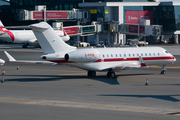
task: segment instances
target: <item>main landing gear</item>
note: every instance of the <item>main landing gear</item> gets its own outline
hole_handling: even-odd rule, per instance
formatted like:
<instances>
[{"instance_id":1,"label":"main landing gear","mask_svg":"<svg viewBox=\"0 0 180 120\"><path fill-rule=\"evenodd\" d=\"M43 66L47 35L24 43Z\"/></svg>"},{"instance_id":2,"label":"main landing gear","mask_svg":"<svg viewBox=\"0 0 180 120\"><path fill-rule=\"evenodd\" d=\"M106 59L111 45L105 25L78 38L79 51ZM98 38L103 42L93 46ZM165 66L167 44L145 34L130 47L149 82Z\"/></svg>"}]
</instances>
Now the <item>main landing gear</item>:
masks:
<instances>
[{"instance_id":1,"label":"main landing gear","mask_svg":"<svg viewBox=\"0 0 180 120\"><path fill-rule=\"evenodd\" d=\"M110 78L115 78L116 76L115 72L111 69L109 69L109 71L107 73L107 77Z\"/></svg>"},{"instance_id":2,"label":"main landing gear","mask_svg":"<svg viewBox=\"0 0 180 120\"><path fill-rule=\"evenodd\" d=\"M115 78L116 76L115 72L111 69L109 69L109 71L107 73L107 77L110 78ZM87 77L95 77L96 75L96 71L88 71L87 75L89 76Z\"/></svg>"},{"instance_id":3,"label":"main landing gear","mask_svg":"<svg viewBox=\"0 0 180 120\"><path fill-rule=\"evenodd\" d=\"M96 76L96 72L94 71L88 71L88 77L95 77Z\"/></svg>"},{"instance_id":4,"label":"main landing gear","mask_svg":"<svg viewBox=\"0 0 180 120\"><path fill-rule=\"evenodd\" d=\"M21 47L23 48L27 48L28 44L25 44Z\"/></svg>"},{"instance_id":5,"label":"main landing gear","mask_svg":"<svg viewBox=\"0 0 180 120\"><path fill-rule=\"evenodd\" d=\"M161 73L159 74L165 74L166 72L165 66L167 65L163 65L161 69Z\"/></svg>"}]
</instances>

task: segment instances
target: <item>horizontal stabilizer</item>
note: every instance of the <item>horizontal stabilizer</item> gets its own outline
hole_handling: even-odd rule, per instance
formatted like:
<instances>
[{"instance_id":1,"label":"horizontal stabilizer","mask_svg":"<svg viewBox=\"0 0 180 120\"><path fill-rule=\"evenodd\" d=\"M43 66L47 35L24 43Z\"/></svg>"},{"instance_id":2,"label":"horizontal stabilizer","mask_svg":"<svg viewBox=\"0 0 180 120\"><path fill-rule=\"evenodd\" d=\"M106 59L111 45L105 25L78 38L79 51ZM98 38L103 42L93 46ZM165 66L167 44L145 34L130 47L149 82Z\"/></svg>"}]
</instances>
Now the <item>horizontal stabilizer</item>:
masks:
<instances>
[{"instance_id":1,"label":"horizontal stabilizer","mask_svg":"<svg viewBox=\"0 0 180 120\"><path fill-rule=\"evenodd\" d=\"M44 61L39 61L25 60L17 60L12 57L8 52L4 51L4 52L8 58L10 60L8 61L14 62L23 63L27 63L40 64L54 64L54 62Z\"/></svg>"},{"instance_id":2,"label":"horizontal stabilizer","mask_svg":"<svg viewBox=\"0 0 180 120\"><path fill-rule=\"evenodd\" d=\"M4 53L5 53L9 60L10 61L16 61L8 52L4 51Z\"/></svg>"}]
</instances>

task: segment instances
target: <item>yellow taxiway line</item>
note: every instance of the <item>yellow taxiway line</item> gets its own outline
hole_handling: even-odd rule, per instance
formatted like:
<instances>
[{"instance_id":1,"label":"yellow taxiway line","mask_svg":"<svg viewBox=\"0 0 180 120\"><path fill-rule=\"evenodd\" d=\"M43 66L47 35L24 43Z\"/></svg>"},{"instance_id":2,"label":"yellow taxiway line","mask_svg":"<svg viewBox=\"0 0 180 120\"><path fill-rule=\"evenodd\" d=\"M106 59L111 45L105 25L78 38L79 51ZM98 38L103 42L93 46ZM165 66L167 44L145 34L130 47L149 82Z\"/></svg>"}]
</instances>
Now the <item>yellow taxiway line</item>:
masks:
<instances>
[{"instance_id":1,"label":"yellow taxiway line","mask_svg":"<svg viewBox=\"0 0 180 120\"><path fill-rule=\"evenodd\" d=\"M180 66L165 66L165 68L174 69L180 69ZM161 68L161 66L148 66L151 68Z\"/></svg>"}]
</instances>

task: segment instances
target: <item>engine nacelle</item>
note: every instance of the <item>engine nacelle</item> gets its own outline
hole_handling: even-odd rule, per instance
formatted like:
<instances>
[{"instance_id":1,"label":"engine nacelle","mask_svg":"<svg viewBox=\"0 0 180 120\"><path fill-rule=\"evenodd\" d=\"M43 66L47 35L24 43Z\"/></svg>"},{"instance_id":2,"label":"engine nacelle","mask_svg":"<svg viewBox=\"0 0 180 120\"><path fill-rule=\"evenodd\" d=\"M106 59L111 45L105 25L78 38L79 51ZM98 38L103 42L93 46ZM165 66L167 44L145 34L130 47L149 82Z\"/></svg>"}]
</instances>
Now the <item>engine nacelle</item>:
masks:
<instances>
[{"instance_id":1,"label":"engine nacelle","mask_svg":"<svg viewBox=\"0 0 180 120\"><path fill-rule=\"evenodd\" d=\"M94 49L78 49L78 50L70 52L66 54L65 55L64 59L68 62L92 62L97 60L101 57L99 57L100 55L98 50Z\"/></svg>"},{"instance_id":2,"label":"engine nacelle","mask_svg":"<svg viewBox=\"0 0 180 120\"><path fill-rule=\"evenodd\" d=\"M54 53L56 54L51 54L43 55L39 58L46 60L57 60L65 58L64 57L64 53Z\"/></svg>"}]
</instances>

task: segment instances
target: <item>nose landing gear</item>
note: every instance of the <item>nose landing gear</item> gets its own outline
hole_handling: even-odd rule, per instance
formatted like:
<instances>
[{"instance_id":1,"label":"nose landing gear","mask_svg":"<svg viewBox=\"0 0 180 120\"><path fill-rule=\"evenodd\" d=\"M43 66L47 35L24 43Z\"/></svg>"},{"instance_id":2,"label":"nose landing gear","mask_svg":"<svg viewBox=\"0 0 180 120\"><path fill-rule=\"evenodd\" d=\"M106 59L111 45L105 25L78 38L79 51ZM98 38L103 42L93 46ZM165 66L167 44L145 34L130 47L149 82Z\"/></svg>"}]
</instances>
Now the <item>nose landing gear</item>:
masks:
<instances>
[{"instance_id":1,"label":"nose landing gear","mask_svg":"<svg viewBox=\"0 0 180 120\"><path fill-rule=\"evenodd\" d=\"M165 66L167 65L163 65L161 69L161 73L159 74L165 74L166 72Z\"/></svg>"}]
</instances>

